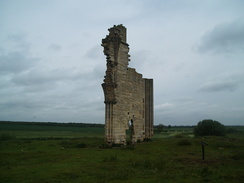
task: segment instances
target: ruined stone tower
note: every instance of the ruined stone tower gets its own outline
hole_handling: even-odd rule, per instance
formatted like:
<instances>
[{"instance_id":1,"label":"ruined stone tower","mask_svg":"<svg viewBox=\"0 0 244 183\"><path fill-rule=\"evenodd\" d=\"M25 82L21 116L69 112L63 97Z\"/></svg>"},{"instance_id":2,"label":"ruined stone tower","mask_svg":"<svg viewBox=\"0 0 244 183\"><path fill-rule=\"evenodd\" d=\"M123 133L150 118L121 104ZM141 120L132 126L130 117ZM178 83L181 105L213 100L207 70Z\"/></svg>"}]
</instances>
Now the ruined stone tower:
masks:
<instances>
[{"instance_id":1,"label":"ruined stone tower","mask_svg":"<svg viewBox=\"0 0 244 183\"><path fill-rule=\"evenodd\" d=\"M137 73L135 69L128 67L130 54L128 54L129 50L129 46L126 41L126 28L122 25L118 25L109 29L109 34L102 41L102 45L104 48L104 54L106 55L107 67L104 83L102 85L105 98L105 139L108 144L125 144L128 139L133 142L142 141L147 138L151 138L153 134L153 80L142 78L142 74Z\"/></svg>"}]
</instances>

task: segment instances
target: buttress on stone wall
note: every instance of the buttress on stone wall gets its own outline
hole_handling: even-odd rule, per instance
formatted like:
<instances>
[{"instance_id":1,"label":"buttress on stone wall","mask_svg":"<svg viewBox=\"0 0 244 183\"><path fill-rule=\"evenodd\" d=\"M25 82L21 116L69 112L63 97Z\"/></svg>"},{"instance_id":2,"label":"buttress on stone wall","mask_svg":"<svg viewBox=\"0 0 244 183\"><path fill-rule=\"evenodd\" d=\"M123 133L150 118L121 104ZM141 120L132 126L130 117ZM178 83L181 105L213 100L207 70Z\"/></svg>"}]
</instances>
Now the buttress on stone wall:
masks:
<instances>
[{"instance_id":1,"label":"buttress on stone wall","mask_svg":"<svg viewBox=\"0 0 244 183\"><path fill-rule=\"evenodd\" d=\"M128 66L130 59L129 50L129 46L126 41L126 28L122 25L118 25L109 29L109 34L102 41L102 45L104 48L104 54L106 55L107 67L106 74L104 78L104 83L102 84L105 100L105 141L110 144L125 144L128 139L134 143L139 140L141 141L153 137L153 80L151 79L142 78L142 74L136 72L135 68L129 68ZM130 128L130 135L127 134Z\"/></svg>"}]
</instances>

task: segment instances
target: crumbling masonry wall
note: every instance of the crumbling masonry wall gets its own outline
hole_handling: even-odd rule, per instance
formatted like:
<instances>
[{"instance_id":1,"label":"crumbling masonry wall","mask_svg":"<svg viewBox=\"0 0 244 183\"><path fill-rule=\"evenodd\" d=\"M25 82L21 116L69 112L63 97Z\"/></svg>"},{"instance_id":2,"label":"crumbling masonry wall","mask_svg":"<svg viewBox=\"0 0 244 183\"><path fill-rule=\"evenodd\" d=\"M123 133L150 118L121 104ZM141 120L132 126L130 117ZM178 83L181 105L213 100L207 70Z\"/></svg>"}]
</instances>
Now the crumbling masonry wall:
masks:
<instances>
[{"instance_id":1,"label":"crumbling masonry wall","mask_svg":"<svg viewBox=\"0 0 244 183\"><path fill-rule=\"evenodd\" d=\"M147 138L151 138L153 134L153 80L142 78L142 74L137 73L135 69L128 67L129 61L129 46L126 41L126 29L122 24L109 29L109 34L102 41L102 45L104 48L104 54L106 55L107 67L106 74L104 78L104 83L102 84L105 100L105 140L110 144L126 144L126 140L128 140L128 133L126 136L126 132L130 129L130 133L129 137L132 142L142 141Z\"/></svg>"}]
</instances>

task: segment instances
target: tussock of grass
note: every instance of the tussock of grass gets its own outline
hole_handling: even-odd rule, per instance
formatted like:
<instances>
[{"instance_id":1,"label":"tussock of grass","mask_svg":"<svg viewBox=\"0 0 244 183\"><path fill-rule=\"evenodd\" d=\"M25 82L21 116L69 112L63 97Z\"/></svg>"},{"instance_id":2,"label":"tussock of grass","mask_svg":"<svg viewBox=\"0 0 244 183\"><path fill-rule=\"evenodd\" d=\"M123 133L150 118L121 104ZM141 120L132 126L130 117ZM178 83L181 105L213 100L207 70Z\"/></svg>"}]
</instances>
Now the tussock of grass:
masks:
<instances>
[{"instance_id":1,"label":"tussock of grass","mask_svg":"<svg viewBox=\"0 0 244 183\"><path fill-rule=\"evenodd\" d=\"M191 145L191 141L188 139L183 139L179 141L178 140L177 145L182 146L187 146Z\"/></svg>"},{"instance_id":2,"label":"tussock of grass","mask_svg":"<svg viewBox=\"0 0 244 183\"><path fill-rule=\"evenodd\" d=\"M16 136L13 134L7 133L4 133L0 134L0 140L3 141L16 139Z\"/></svg>"}]
</instances>

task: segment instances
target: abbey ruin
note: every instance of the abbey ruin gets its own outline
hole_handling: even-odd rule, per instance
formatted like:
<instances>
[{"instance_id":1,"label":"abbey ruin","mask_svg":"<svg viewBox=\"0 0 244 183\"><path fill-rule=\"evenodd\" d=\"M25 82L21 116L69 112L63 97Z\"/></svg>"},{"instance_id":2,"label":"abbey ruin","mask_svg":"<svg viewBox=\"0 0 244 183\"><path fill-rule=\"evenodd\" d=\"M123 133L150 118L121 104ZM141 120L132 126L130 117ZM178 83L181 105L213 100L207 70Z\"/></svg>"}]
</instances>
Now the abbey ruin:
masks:
<instances>
[{"instance_id":1,"label":"abbey ruin","mask_svg":"<svg viewBox=\"0 0 244 183\"><path fill-rule=\"evenodd\" d=\"M128 140L133 143L153 137L153 80L151 79L142 78L142 74L136 72L136 69L128 67L130 59L129 51L129 46L126 40L126 28L122 25L118 25L109 29L109 34L102 41L102 45L104 48L104 54L106 55L107 67L106 73L102 87L104 92L105 102L105 139L108 144L126 144Z\"/></svg>"}]
</instances>

